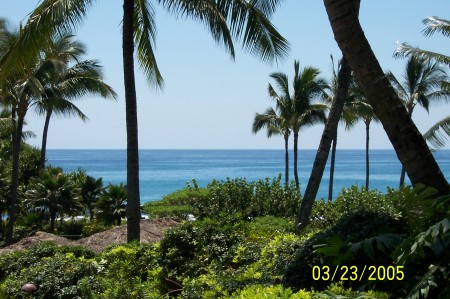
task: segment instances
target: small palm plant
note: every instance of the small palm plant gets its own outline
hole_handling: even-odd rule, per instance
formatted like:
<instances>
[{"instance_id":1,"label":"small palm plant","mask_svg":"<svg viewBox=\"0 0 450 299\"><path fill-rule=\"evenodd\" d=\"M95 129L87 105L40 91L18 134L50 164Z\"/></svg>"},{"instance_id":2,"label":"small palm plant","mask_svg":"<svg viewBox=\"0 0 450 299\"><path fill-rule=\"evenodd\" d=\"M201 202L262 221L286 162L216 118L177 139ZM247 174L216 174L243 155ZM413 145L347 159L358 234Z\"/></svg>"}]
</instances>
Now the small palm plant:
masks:
<instances>
[{"instance_id":1,"label":"small palm plant","mask_svg":"<svg viewBox=\"0 0 450 299\"><path fill-rule=\"evenodd\" d=\"M55 226L55 220L58 213L62 221L65 214L74 215L82 210L82 207L79 195L80 191L67 175L63 174L62 169L50 167L41 172L40 176L32 179L29 187L25 194L24 204L35 209L35 210L47 212L49 214L50 222L50 232L54 232Z\"/></svg>"},{"instance_id":2,"label":"small palm plant","mask_svg":"<svg viewBox=\"0 0 450 299\"><path fill-rule=\"evenodd\" d=\"M97 219L102 221L108 225L114 224L119 225L121 224L121 219L126 216L127 200L127 192L126 185L121 183L117 185L110 184L104 192L100 196L99 200L94 205Z\"/></svg>"},{"instance_id":3,"label":"small palm plant","mask_svg":"<svg viewBox=\"0 0 450 299\"><path fill-rule=\"evenodd\" d=\"M95 179L95 178L88 175L82 184L81 190L82 200L84 205L89 213L90 220L92 221L94 216L94 205L98 202L103 191L104 191L102 178Z\"/></svg>"}]
</instances>

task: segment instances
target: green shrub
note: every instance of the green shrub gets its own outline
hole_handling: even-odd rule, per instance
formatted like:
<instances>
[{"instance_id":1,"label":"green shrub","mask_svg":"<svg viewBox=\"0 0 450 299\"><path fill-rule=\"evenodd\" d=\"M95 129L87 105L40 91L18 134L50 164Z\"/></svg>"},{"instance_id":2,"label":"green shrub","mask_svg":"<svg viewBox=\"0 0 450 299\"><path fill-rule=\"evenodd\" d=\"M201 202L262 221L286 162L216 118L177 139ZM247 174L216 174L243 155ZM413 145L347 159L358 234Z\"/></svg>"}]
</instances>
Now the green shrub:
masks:
<instances>
[{"instance_id":1,"label":"green shrub","mask_svg":"<svg viewBox=\"0 0 450 299\"><path fill-rule=\"evenodd\" d=\"M217 269L223 270L236 267L237 263L248 262L248 258L243 258L238 261L234 259L239 246L244 241L245 231L245 223L232 218L224 218L219 221L205 220L185 223L167 232L160 243L160 252L159 263L162 267L161 276L161 281L167 281L166 290L178 289L184 278L189 277L193 278L208 272L208 268L211 264Z\"/></svg>"},{"instance_id":2,"label":"green shrub","mask_svg":"<svg viewBox=\"0 0 450 299\"><path fill-rule=\"evenodd\" d=\"M63 252L70 249L69 246L61 250L47 244L43 246L36 246L24 255L23 252L12 254L20 257L18 262L13 267L9 267L6 272L6 279L2 279L1 288L6 296L5 298L17 298L21 297L21 288L24 283L33 283L38 289L34 296L36 298L74 298L81 295L81 291L79 287L79 283L82 278L95 275L99 269L97 264L91 259L86 259L84 256L78 257L72 252ZM88 252L76 248L77 254ZM25 257L32 259L31 263L24 260ZM23 268L19 268L21 265L27 265ZM31 254L36 252L37 256Z\"/></svg>"},{"instance_id":3,"label":"green shrub","mask_svg":"<svg viewBox=\"0 0 450 299\"><path fill-rule=\"evenodd\" d=\"M60 234L69 239L73 239L75 240L80 238L83 237L83 227L85 222L83 221L77 221L71 220L73 221L66 221L60 224L59 224L58 228L57 228L60 233Z\"/></svg>"},{"instance_id":4,"label":"green shrub","mask_svg":"<svg viewBox=\"0 0 450 299\"><path fill-rule=\"evenodd\" d=\"M280 217L268 216L264 216L260 217L256 217L252 219L248 222L249 232L249 238L252 240L256 240L260 239L264 241L264 242L274 234L279 233L292 233L296 232L296 228L293 219L284 218Z\"/></svg>"},{"instance_id":5,"label":"green shrub","mask_svg":"<svg viewBox=\"0 0 450 299\"><path fill-rule=\"evenodd\" d=\"M386 214L363 211L343 216L333 227L326 231L317 234L312 237L300 248L291 264L287 268L283 281L285 287L290 287L294 290L313 287L314 289L321 290L333 283L329 280L314 280L312 276L312 270L314 266L332 266L336 264L354 266L363 269L365 265L372 265L376 266L383 265L391 265L393 261L390 255L395 247L401 241L400 237L404 230L404 226L402 222ZM316 250L316 246L320 245L324 248L323 244L326 244L329 253L326 257L323 248L320 255ZM349 285L353 287L359 287L367 281L349 281ZM386 234L395 235L395 238L378 238ZM370 239L369 244L363 241ZM376 253L376 257L372 253L374 249ZM351 243L357 244L352 248ZM380 246L379 251L376 245ZM387 284L392 283L387 280ZM383 246L389 246L387 249Z\"/></svg>"},{"instance_id":6,"label":"green shrub","mask_svg":"<svg viewBox=\"0 0 450 299\"><path fill-rule=\"evenodd\" d=\"M296 252L300 247L302 243L301 238L294 234L290 233L286 234L278 234L272 237L272 239L262 250L260 259L256 263L256 269L266 275L270 274L271 279L277 278L281 279L288 265L293 258Z\"/></svg>"},{"instance_id":7,"label":"green shrub","mask_svg":"<svg viewBox=\"0 0 450 299\"><path fill-rule=\"evenodd\" d=\"M388 299L388 294L370 291L366 292L353 291L352 289L346 289L340 284L332 284L327 290L320 292L301 290L294 292L289 288L284 288L280 285L265 286L263 285L253 285L238 291L230 295L219 297L222 299L264 299L268 298L275 299L301 299L324 298L353 298L362 299L367 298Z\"/></svg>"},{"instance_id":8,"label":"green shrub","mask_svg":"<svg viewBox=\"0 0 450 299\"><path fill-rule=\"evenodd\" d=\"M165 196L160 201L148 202L143 205L143 209L151 218L166 217L175 217L185 219L188 214L198 214L197 208L200 202L206 202L209 195L209 190L202 188L198 188L194 179L193 181L196 188L192 188L188 181L188 186L184 189L176 191Z\"/></svg>"},{"instance_id":9,"label":"green shrub","mask_svg":"<svg viewBox=\"0 0 450 299\"><path fill-rule=\"evenodd\" d=\"M91 288L87 287L83 289L85 297L100 298L128 298L132 299L137 298L157 298L159 297L157 276L160 270L157 264L157 259L158 245L131 243L130 244L116 245L109 247L100 254L98 258L100 269L96 288ZM93 283L86 279L82 282L87 286Z\"/></svg>"},{"instance_id":10,"label":"green shrub","mask_svg":"<svg viewBox=\"0 0 450 299\"><path fill-rule=\"evenodd\" d=\"M209 197L203 201L199 202L196 207L200 218L209 217L223 213L229 214L241 214L243 219L247 219L260 216L294 217L297 213L300 203L300 194L293 184L287 186L281 183L281 175L271 181L269 178L248 183L245 178L241 179L237 178L233 180L229 178L225 181L218 181L214 180L206 187L210 192Z\"/></svg>"}]
</instances>

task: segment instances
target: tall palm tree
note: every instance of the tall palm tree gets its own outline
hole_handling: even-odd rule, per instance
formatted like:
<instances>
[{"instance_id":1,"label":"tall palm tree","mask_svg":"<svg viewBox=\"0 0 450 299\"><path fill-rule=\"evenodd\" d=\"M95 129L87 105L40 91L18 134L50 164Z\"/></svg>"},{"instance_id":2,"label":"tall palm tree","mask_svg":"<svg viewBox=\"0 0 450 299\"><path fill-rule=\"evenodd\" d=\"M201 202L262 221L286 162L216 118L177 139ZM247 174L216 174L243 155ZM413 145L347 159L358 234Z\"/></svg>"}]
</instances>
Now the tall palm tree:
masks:
<instances>
[{"instance_id":1,"label":"tall palm tree","mask_svg":"<svg viewBox=\"0 0 450 299\"><path fill-rule=\"evenodd\" d=\"M137 112L134 70L134 51L136 50L138 60L149 82L161 87L163 83L153 50L155 41L156 29L152 3L146 0L123 1L122 39L127 132L127 190L128 194L127 225L127 238L129 242L139 240L140 234L139 222L140 218L139 170ZM288 49L287 41L279 34L268 19L275 11L281 0L265 0L257 1L235 0L218 1L204 0L193 1L189 0L156 0L165 8L176 15L195 19L203 23L207 26L216 42L222 43L234 58L233 36L242 41L248 51L267 61L285 56ZM11 66L20 66L30 59L32 53L37 51L41 45L49 44L54 33L74 28L81 23L94 0L43 0L31 15L18 42L3 57L0 61L0 79L3 72Z\"/></svg>"},{"instance_id":2,"label":"tall palm tree","mask_svg":"<svg viewBox=\"0 0 450 299\"><path fill-rule=\"evenodd\" d=\"M40 169L45 167L47 137L51 115L73 116L78 116L81 120L86 121L88 117L72 102L87 95L98 95L105 98L110 97L116 98L116 94L113 89L102 80L101 66L94 60L88 60L80 61L81 55L85 53L85 46L78 42L74 41L72 35L65 35L56 37L51 46L47 55L51 56L61 57L60 53L64 53L65 58L62 65L58 68L58 72L50 77L44 85L44 92L39 100L34 103L37 112L41 115L45 115L45 120L42 139ZM76 63L70 67L69 65L74 62Z\"/></svg>"},{"instance_id":3,"label":"tall palm tree","mask_svg":"<svg viewBox=\"0 0 450 299\"><path fill-rule=\"evenodd\" d=\"M299 131L303 128L311 126L320 123L325 123L326 119L325 113L328 108L325 104L319 103L315 103L316 99L321 99L325 96L325 92L327 85L324 79L319 78L320 71L313 67L305 67L300 71L299 66L299 62L295 60L294 64L293 93L292 97L293 109L293 115L291 121L291 127L294 137L294 175L297 189L299 189L299 182L297 169L298 153L298 141ZM289 90L285 89L282 93L289 94Z\"/></svg>"},{"instance_id":4,"label":"tall palm tree","mask_svg":"<svg viewBox=\"0 0 450 299\"><path fill-rule=\"evenodd\" d=\"M280 98L269 83L269 93L272 98L276 101L276 111L272 107L268 108L266 112L262 114L257 113L253 123L252 130L255 134L264 128L267 128L267 137L271 138L270 137L274 135L282 135L284 139L285 151L285 183L288 184L289 182L289 165L288 142L289 137L291 132L290 127L290 111L292 106L289 98Z\"/></svg>"},{"instance_id":5,"label":"tall palm tree","mask_svg":"<svg viewBox=\"0 0 450 299\"><path fill-rule=\"evenodd\" d=\"M349 85L345 96L343 100L343 105L341 114L339 119L344 125L346 130L350 130L357 122L357 118L355 114L351 111L350 107L355 95L354 96L354 91L355 81L350 71ZM329 106L330 112L333 107L333 103L335 103L337 98L339 94L339 74L344 66L344 62L342 58L339 62L338 60L338 64L337 71L335 67L333 56L331 56L332 64L332 77L331 82L327 90L327 94L324 99L325 103ZM336 126L336 132L334 138L332 138L332 144L330 166L330 173L329 186L328 201L332 201L333 195L333 186L334 176L335 162L337 143L337 139L338 135Z\"/></svg>"},{"instance_id":6,"label":"tall palm tree","mask_svg":"<svg viewBox=\"0 0 450 299\"><path fill-rule=\"evenodd\" d=\"M366 179L365 187L367 191L369 188L370 164L369 150L370 144L370 126L372 121L377 122L379 121L377 117L374 112L372 107L365 97L360 92L359 96L355 96L352 101L348 104L349 106L350 113L354 114L358 118L362 120L365 126L366 138L365 145Z\"/></svg>"},{"instance_id":7,"label":"tall palm tree","mask_svg":"<svg viewBox=\"0 0 450 299\"><path fill-rule=\"evenodd\" d=\"M4 91L6 90L9 96L8 102L12 107L12 116L14 132L12 135L12 158L11 201L9 220L5 240L7 244L12 241L15 218L17 199L18 194L17 192L19 172L19 160L21 144L23 129L25 117L29 107L35 101L39 99L44 91L44 81L49 78L50 74L56 70L58 62L57 59L47 60L42 59L42 55L36 55L34 63L25 68L23 73L20 73L20 77L16 74L4 80L8 83L2 85Z\"/></svg>"},{"instance_id":8,"label":"tall palm tree","mask_svg":"<svg viewBox=\"0 0 450 299\"><path fill-rule=\"evenodd\" d=\"M448 77L444 69L437 63L420 57L410 56L406 64L402 82L400 82L390 70L386 74L391 83L396 90L399 97L403 102L410 116L412 116L415 107L418 105L422 106L428 113L429 109L429 105L434 102L445 100L450 100L450 92L447 91L441 88L441 82L446 81ZM400 186L404 185L405 173L405 168L402 166L400 181Z\"/></svg>"},{"instance_id":9,"label":"tall palm tree","mask_svg":"<svg viewBox=\"0 0 450 299\"><path fill-rule=\"evenodd\" d=\"M422 184L436 188L439 194L446 194L450 193L450 187L421 134L409 116L406 109L385 75L366 38L358 18L355 2L360 0L324 0L325 6L336 41L344 56L348 61L352 70L368 101L371 105L375 113L380 120L400 160L405 167L413 185ZM399 130L403 134L398 134Z\"/></svg>"}]
</instances>

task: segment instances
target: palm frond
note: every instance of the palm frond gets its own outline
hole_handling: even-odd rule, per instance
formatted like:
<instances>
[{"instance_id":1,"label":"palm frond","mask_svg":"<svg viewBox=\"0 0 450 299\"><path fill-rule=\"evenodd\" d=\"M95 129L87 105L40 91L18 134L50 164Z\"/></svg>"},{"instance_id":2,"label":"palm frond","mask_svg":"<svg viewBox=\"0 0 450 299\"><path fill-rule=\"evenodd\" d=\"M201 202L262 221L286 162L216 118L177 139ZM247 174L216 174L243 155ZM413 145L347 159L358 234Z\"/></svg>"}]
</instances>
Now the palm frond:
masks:
<instances>
[{"instance_id":1,"label":"palm frond","mask_svg":"<svg viewBox=\"0 0 450 299\"><path fill-rule=\"evenodd\" d=\"M236 57L231 34L227 24L227 20L217 4L215 0L158 0L157 2L161 4L171 13L178 17L184 17L197 20L207 26L216 42L224 45L226 49L230 54L232 58Z\"/></svg>"},{"instance_id":2,"label":"palm frond","mask_svg":"<svg viewBox=\"0 0 450 299\"><path fill-rule=\"evenodd\" d=\"M281 1L279 0L253 0L255 1L241 0L230 1L228 0L159 0L168 10L179 16L188 17L198 20L206 25L214 38L219 44L223 44L232 57L235 58L235 53L232 38L232 36L241 41L244 49L253 54L260 57L264 61L272 61L286 57L289 51L289 45L286 39L280 35L269 19Z\"/></svg>"},{"instance_id":3,"label":"palm frond","mask_svg":"<svg viewBox=\"0 0 450 299\"><path fill-rule=\"evenodd\" d=\"M435 148L440 148L444 147L447 140L450 136L450 116L448 116L438 122L430 128L427 132L423 134L424 139L431 143Z\"/></svg>"},{"instance_id":4,"label":"palm frond","mask_svg":"<svg viewBox=\"0 0 450 299\"><path fill-rule=\"evenodd\" d=\"M450 34L450 21L440 18L433 16L434 17L429 17L423 20L423 24L427 26L427 28L423 30L423 32L425 36L429 36L435 33L435 32L439 32L443 35L449 38Z\"/></svg>"},{"instance_id":5,"label":"palm frond","mask_svg":"<svg viewBox=\"0 0 450 299\"><path fill-rule=\"evenodd\" d=\"M146 0L135 0L134 31L134 39L135 39L137 55L140 66L146 77L148 82L158 88L162 88L164 84L162 76L158 68L155 55L154 54L156 31L155 16L154 10L150 3Z\"/></svg>"},{"instance_id":6,"label":"palm frond","mask_svg":"<svg viewBox=\"0 0 450 299\"><path fill-rule=\"evenodd\" d=\"M279 72L275 72L270 74L270 77L274 79L277 86L281 91L282 95L280 96L290 98L289 87L288 77L286 74ZM270 95L270 90L269 93Z\"/></svg>"},{"instance_id":7,"label":"palm frond","mask_svg":"<svg viewBox=\"0 0 450 299\"><path fill-rule=\"evenodd\" d=\"M19 36L12 46L8 50L0 59L0 78L7 77L11 72L23 70L24 66L32 64L36 57L42 49L43 46L51 44L53 37L57 34L64 35L64 33L70 32L81 24L94 0L43 0L30 15L28 21L21 31Z\"/></svg>"},{"instance_id":8,"label":"palm frond","mask_svg":"<svg viewBox=\"0 0 450 299\"><path fill-rule=\"evenodd\" d=\"M409 56L413 56L419 59L423 59L436 60L436 61L450 66L450 57L442 54L430 51L419 49L421 48L413 47L407 43L402 43L402 44L398 46L394 54L395 59L396 58L401 58Z\"/></svg>"}]
</instances>

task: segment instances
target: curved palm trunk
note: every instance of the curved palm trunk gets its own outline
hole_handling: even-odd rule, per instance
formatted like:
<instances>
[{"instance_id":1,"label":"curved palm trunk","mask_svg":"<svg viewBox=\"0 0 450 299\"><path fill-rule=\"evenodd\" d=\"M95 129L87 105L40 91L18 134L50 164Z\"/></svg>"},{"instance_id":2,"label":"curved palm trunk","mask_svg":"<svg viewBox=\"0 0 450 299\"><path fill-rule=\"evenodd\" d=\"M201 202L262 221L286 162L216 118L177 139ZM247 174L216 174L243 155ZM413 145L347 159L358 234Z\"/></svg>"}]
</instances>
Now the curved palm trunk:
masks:
<instances>
[{"instance_id":1,"label":"curved palm trunk","mask_svg":"<svg viewBox=\"0 0 450 299\"><path fill-rule=\"evenodd\" d=\"M21 113L18 113L18 119L15 132L13 134L13 150L12 155L11 194L11 201L9 211L9 219L6 232L5 238L5 242L7 245L12 243L13 239L13 235L15 222L16 218L16 209L18 197L18 192L19 162L20 154L21 138L23 129L24 115L21 115ZM15 120L13 117L13 122L15 125Z\"/></svg>"},{"instance_id":2,"label":"curved palm trunk","mask_svg":"<svg viewBox=\"0 0 450 299\"><path fill-rule=\"evenodd\" d=\"M297 190L300 188L299 183L298 172L297 168L298 160L298 137L299 133L298 132L294 132L294 174L295 182Z\"/></svg>"},{"instance_id":3,"label":"curved palm trunk","mask_svg":"<svg viewBox=\"0 0 450 299\"><path fill-rule=\"evenodd\" d=\"M337 136L337 128L344 106L350 84L351 70L345 58L342 58L341 67L338 74L338 91L333 103L324 129L308 183L302 202L297 220L298 222L298 229L302 231L309 222L309 219L312 209L320 184L329 154L331 143Z\"/></svg>"},{"instance_id":4,"label":"curved palm trunk","mask_svg":"<svg viewBox=\"0 0 450 299\"><path fill-rule=\"evenodd\" d=\"M44 126L43 133L41 151L40 166L40 170L42 170L45 168L46 152L47 137L50 119L52 114L52 108L50 108L47 112Z\"/></svg>"},{"instance_id":5,"label":"curved palm trunk","mask_svg":"<svg viewBox=\"0 0 450 299\"><path fill-rule=\"evenodd\" d=\"M284 136L285 146L285 184L288 185L289 183L289 162L288 145L288 139L289 135L285 134Z\"/></svg>"},{"instance_id":6,"label":"curved palm trunk","mask_svg":"<svg viewBox=\"0 0 450 299\"><path fill-rule=\"evenodd\" d=\"M134 1L124 0L123 8L124 12L123 23L123 55L124 77L126 109L127 143L127 193L128 197L127 214L127 242L140 241L140 204L139 181L139 164L138 141L137 106L134 71L134 52L133 29Z\"/></svg>"},{"instance_id":7,"label":"curved palm trunk","mask_svg":"<svg viewBox=\"0 0 450 299\"><path fill-rule=\"evenodd\" d=\"M365 189L368 190L369 190L369 174L370 170L369 161L369 141L370 135L369 137L370 131L370 120L368 120L365 122L366 130L366 180Z\"/></svg>"},{"instance_id":8,"label":"curved palm trunk","mask_svg":"<svg viewBox=\"0 0 450 299\"><path fill-rule=\"evenodd\" d=\"M413 185L420 183L436 188L440 194L450 194L450 187L419 131L409 116L406 109L387 79L366 38L359 22L354 6L353 0L324 0L324 2L334 35L339 47L348 61L353 72L366 97L373 108L375 113L380 120L398 156L410 178Z\"/></svg>"},{"instance_id":9,"label":"curved palm trunk","mask_svg":"<svg viewBox=\"0 0 450 299\"><path fill-rule=\"evenodd\" d=\"M333 183L334 179L335 159L336 153L337 139L337 131L334 139L333 140L331 156L330 167L330 175L328 200L329 202L332 201L333 195Z\"/></svg>"}]
</instances>

